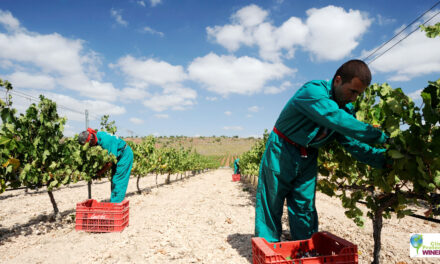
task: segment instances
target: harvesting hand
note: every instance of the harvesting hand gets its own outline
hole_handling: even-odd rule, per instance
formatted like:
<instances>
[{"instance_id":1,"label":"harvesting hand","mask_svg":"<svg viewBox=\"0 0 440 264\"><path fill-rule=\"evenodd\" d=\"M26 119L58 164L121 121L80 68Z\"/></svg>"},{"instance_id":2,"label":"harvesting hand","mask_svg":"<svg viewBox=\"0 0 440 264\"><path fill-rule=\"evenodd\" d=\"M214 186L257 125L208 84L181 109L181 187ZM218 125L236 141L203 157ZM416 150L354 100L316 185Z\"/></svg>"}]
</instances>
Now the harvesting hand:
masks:
<instances>
[{"instance_id":1,"label":"harvesting hand","mask_svg":"<svg viewBox=\"0 0 440 264\"><path fill-rule=\"evenodd\" d=\"M112 164L113 163L109 162L105 164L101 170L97 172L97 176L99 176L103 174L110 168L111 168Z\"/></svg>"}]
</instances>

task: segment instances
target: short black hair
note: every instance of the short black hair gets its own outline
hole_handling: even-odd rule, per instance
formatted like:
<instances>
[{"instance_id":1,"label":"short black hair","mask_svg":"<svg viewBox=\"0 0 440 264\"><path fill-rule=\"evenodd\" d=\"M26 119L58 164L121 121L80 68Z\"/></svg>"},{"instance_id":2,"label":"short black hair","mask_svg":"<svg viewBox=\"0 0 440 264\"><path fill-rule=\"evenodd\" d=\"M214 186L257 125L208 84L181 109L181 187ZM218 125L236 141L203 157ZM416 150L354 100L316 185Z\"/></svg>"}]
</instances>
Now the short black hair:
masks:
<instances>
[{"instance_id":1,"label":"short black hair","mask_svg":"<svg viewBox=\"0 0 440 264\"><path fill-rule=\"evenodd\" d=\"M350 60L341 65L336 72L333 78L333 83L337 75L339 75L340 76L342 80L342 84L349 82L355 77L359 78L362 83L367 86L370 85L372 79L370 70L368 66L364 61L360 60Z\"/></svg>"},{"instance_id":2,"label":"short black hair","mask_svg":"<svg viewBox=\"0 0 440 264\"><path fill-rule=\"evenodd\" d=\"M86 143L88 136L89 136L89 131L84 131L80 133L78 137L78 142L82 145L84 145ZM91 134L90 137L91 135L90 141L93 141L95 138L94 134Z\"/></svg>"}]
</instances>

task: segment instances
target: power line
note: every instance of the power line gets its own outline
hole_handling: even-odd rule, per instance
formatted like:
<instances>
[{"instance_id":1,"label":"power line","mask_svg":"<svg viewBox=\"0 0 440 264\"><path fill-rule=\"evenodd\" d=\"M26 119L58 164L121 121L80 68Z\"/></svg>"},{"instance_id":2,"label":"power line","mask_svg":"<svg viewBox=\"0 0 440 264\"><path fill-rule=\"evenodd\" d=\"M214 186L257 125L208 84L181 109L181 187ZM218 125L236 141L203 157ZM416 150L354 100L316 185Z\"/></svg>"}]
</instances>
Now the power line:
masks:
<instances>
[{"instance_id":1,"label":"power line","mask_svg":"<svg viewBox=\"0 0 440 264\"><path fill-rule=\"evenodd\" d=\"M79 111L62 105L58 103L56 103L56 104L58 108L66 110L83 115L84 115L84 112ZM23 97L27 96L33 98L33 100L37 101L38 103L40 100L40 99L30 95L24 93L20 91L12 91L12 93L16 93L15 94L20 96L20 93Z\"/></svg>"},{"instance_id":2,"label":"power line","mask_svg":"<svg viewBox=\"0 0 440 264\"><path fill-rule=\"evenodd\" d=\"M21 97L32 101L39 102L40 100L39 98L29 94L20 91L14 90L8 91L13 94ZM58 103L56 103L58 108L69 111L79 114L84 115L85 113L60 104ZM100 118L95 115L92 115L88 114L95 119L99 119Z\"/></svg>"},{"instance_id":3,"label":"power line","mask_svg":"<svg viewBox=\"0 0 440 264\"><path fill-rule=\"evenodd\" d=\"M366 64L370 64L383 55L394 47L401 42L410 36L410 35L419 30L419 27L416 27L416 28L403 38L397 42L389 48L379 55L377 56L373 59ZM440 13L440 11L439 11L426 21L422 24L420 25L424 25L431 20Z\"/></svg>"},{"instance_id":4,"label":"power line","mask_svg":"<svg viewBox=\"0 0 440 264\"><path fill-rule=\"evenodd\" d=\"M414 20L404 28L401 30L390 39L381 45L372 52L366 57L361 60L366 60L370 57L387 44L403 32L417 21L421 18L428 12L434 8L439 4L440 4L440 1L439 1L432 6L432 7L427 10L421 15Z\"/></svg>"},{"instance_id":5,"label":"power line","mask_svg":"<svg viewBox=\"0 0 440 264\"><path fill-rule=\"evenodd\" d=\"M40 98L38 98L34 96L20 91L14 90L7 91L14 95L19 96L23 98L27 99L31 101L38 102L36 103L40 102ZM65 110L82 115L85 115L85 112L82 112L65 106L58 103L56 103L58 109L62 109ZM98 120L101 119L97 116L95 115L91 115L89 112L89 116L93 118L94 119ZM7 100L7 98L5 95L5 100ZM6 88L2 87L3 88L6 90Z\"/></svg>"}]
</instances>

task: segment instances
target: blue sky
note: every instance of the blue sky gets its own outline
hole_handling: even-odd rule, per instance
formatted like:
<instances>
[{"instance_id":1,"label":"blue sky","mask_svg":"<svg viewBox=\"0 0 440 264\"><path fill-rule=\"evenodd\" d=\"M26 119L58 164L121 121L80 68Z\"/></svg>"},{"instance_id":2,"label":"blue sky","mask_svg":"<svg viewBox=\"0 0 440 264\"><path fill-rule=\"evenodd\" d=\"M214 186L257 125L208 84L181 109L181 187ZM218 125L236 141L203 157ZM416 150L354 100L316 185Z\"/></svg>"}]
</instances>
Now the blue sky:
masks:
<instances>
[{"instance_id":1,"label":"blue sky","mask_svg":"<svg viewBox=\"0 0 440 264\"><path fill-rule=\"evenodd\" d=\"M355 1L351 0L331 1L301 1L273 0L269 1L135 0L120 1L112 0L64 0L60 1L0 0L0 78L9 80L17 92L36 97L42 93L62 106L58 111L69 119L64 134L71 135L81 132L85 128L84 111L88 108L91 127L98 127L100 117L106 113L115 121L121 136L153 134L159 136L179 135L192 136L261 136L265 129L271 129L284 105L301 85L310 80L319 79L331 79L339 65L350 59L364 57L434 5L437 1ZM420 103L419 91L426 86L428 80L438 80L440 71L440 38L430 40L418 31L370 64L374 83L389 82L393 88L400 87L416 101ZM22 112L33 100L14 94L14 106ZM415 24L422 23L440 11L439 4ZM440 22L439 14L427 24ZM394 44L399 38L388 44Z\"/></svg>"}]
</instances>

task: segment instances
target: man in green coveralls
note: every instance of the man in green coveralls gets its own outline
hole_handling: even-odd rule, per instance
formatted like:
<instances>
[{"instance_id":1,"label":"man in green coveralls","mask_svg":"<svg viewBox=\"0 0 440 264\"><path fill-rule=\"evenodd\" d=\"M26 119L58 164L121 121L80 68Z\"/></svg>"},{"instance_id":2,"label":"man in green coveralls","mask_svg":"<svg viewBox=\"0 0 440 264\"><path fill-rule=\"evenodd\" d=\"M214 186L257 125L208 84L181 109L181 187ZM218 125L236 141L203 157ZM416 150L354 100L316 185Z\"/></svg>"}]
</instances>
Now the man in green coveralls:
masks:
<instances>
[{"instance_id":1,"label":"man in green coveralls","mask_svg":"<svg viewBox=\"0 0 440 264\"><path fill-rule=\"evenodd\" d=\"M384 144L388 138L384 133L370 125L357 120L351 102L354 102L359 94L363 93L371 81L371 73L368 67L362 60L352 60L343 64L336 72L333 79L329 81L322 80L309 82L303 85L286 104L276 122L273 130L269 136L261 162L256 198L255 235L264 238L269 242L276 242L280 240L282 230L281 219L285 199L287 201L290 232L292 240L298 240L309 239L318 229L318 218L315 206L315 197L317 174L317 164L318 148L330 141L335 139L355 158L374 167L381 168L385 166L385 150L372 147L368 144Z\"/></svg>"},{"instance_id":2,"label":"man in green coveralls","mask_svg":"<svg viewBox=\"0 0 440 264\"><path fill-rule=\"evenodd\" d=\"M87 141L92 147L98 145L107 150L111 154L115 155L117 159L117 164L108 164L99 172L101 173L105 172L112 165L112 173L111 194L110 203L119 203L123 201L125 196L133 163L133 154L132 150L125 141L116 136L115 136L103 131L96 132L95 130L89 128L89 129L79 134L78 140L80 144L85 144Z\"/></svg>"},{"instance_id":3,"label":"man in green coveralls","mask_svg":"<svg viewBox=\"0 0 440 264\"><path fill-rule=\"evenodd\" d=\"M238 158L234 160L234 174L240 174L239 163L239 158Z\"/></svg>"}]
</instances>

